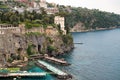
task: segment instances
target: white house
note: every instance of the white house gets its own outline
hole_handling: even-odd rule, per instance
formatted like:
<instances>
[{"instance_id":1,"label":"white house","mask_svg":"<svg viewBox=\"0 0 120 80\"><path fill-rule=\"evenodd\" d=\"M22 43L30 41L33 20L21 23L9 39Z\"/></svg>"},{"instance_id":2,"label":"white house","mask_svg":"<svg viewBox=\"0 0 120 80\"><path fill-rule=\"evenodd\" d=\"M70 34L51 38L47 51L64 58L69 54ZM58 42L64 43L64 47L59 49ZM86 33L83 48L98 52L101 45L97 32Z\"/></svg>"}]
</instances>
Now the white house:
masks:
<instances>
[{"instance_id":1,"label":"white house","mask_svg":"<svg viewBox=\"0 0 120 80\"><path fill-rule=\"evenodd\" d=\"M56 16L55 15L54 22L55 24L60 25L61 30L65 33L63 34L66 34L65 25L65 18L64 17Z\"/></svg>"}]
</instances>

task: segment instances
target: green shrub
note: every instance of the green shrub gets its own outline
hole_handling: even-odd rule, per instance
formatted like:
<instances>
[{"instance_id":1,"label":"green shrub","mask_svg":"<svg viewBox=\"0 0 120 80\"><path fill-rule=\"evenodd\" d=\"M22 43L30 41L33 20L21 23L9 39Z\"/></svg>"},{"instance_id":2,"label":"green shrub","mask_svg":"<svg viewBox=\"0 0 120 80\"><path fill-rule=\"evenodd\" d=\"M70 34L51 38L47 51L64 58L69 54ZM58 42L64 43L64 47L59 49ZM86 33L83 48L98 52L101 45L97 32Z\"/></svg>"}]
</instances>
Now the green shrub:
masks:
<instances>
[{"instance_id":1,"label":"green shrub","mask_svg":"<svg viewBox=\"0 0 120 80\"><path fill-rule=\"evenodd\" d=\"M29 56L35 54L34 50L33 52L34 46L33 44L29 44L27 50L28 57Z\"/></svg>"},{"instance_id":2,"label":"green shrub","mask_svg":"<svg viewBox=\"0 0 120 80\"><path fill-rule=\"evenodd\" d=\"M55 47L53 46L49 46L51 45L47 46L48 53L52 53L55 49Z\"/></svg>"}]
</instances>

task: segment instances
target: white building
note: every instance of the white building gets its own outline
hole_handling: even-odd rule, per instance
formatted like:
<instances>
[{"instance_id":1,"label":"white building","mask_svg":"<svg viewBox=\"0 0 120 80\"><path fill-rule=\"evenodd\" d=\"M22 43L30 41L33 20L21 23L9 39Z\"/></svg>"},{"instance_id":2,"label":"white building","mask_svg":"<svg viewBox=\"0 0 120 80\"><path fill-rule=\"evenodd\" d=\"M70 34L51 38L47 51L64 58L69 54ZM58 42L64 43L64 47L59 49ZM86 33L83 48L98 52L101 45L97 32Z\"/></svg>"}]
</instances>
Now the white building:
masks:
<instances>
[{"instance_id":1,"label":"white building","mask_svg":"<svg viewBox=\"0 0 120 80\"><path fill-rule=\"evenodd\" d=\"M40 7L39 3L35 2L33 2L33 7L36 8L40 8Z\"/></svg>"},{"instance_id":2,"label":"white building","mask_svg":"<svg viewBox=\"0 0 120 80\"><path fill-rule=\"evenodd\" d=\"M60 25L61 30L65 33L63 34L66 34L65 25L64 21L65 23L65 18L64 17L56 16L55 15L54 22L55 24Z\"/></svg>"},{"instance_id":3,"label":"white building","mask_svg":"<svg viewBox=\"0 0 120 80\"><path fill-rule=\"evenodd\" d=\"M47 8L47 5L46 0L41 0L33 2L33 7L36 8Z\"/></svg>"},{"instance_id":4,"label":"white building","mask_svg":"<svg viewBox=\"0 0 120 80\"><path fill-rule=\"evenodd\" d=\"M13 10L20 12L18 13L22 13L26 10L25 9L24 7L14 7Z\"/></svg>"},{"instance_id":5,"label":"white building","mask_svg":"<svg viewBox=\"0 0 120 80\"><path fill-rule=\"evenodd\" d=\"M54 14L59 12L58 8L54 7L50 8L47 8L46 10L47 14Z\"/></svg>"},{"instance_id":6,"label":"white building","mask_svg":"<svg viewBox=\"0 0 120 80\"><path fill-rule=\"evenodd\" d=\"M40 7L47 8L46 0L40 0Z\"/></svg>"}]
</instances>

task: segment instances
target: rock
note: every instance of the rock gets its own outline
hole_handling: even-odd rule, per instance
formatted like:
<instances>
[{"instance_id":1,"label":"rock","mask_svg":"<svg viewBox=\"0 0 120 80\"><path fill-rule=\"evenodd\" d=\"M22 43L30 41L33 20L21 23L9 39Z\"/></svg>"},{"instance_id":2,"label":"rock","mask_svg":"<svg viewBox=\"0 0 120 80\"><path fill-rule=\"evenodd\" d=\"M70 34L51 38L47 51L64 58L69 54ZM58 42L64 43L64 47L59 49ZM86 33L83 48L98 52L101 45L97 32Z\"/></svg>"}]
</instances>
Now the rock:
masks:
<instances>
[{"instance_id":1,"label":"rock","mask_svg":"<svg viewBox=\"0 0 120 80\"><path fill-rule=\"evenodd\" d=\"M71 50L73 46L73 43L72 42L69 44L64 43L62 39L62 36L58 35L51 36L41 35L33 35L17 34L6 34L4 35L0 35L0 52L2 56L4 54L5 61L3 60L4 63L8 61L16 59L26 61L28 60L28 55L27 50L29 45L33 46L32 47L32 52L34 52L36 54L40 53L41 54L46 54L55 56L59 54L64 53L67 51L67 52ZM52 45L54 49L53 50L50 54L50 52L48 52L47 48L50 44L51 47Z\"/></svg>"}]
</instances>

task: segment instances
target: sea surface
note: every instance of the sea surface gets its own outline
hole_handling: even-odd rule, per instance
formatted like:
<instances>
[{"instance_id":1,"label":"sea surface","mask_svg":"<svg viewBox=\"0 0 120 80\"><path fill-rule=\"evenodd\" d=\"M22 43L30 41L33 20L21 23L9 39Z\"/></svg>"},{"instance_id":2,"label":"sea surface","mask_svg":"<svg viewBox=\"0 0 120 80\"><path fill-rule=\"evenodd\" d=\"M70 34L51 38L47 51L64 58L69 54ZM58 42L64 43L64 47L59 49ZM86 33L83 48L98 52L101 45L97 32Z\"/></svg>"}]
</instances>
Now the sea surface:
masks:
<instances>
[{"instance_id":1,"label":"sea surface","mask_svg":"<svg viewBox=\"0 0 120 80\"><path fill-rule=\"evenodd\" d=\"M83 33L78 32L72 33L74 39L74 43L78 43L79 42L84 44L74 44L75 47L74 50L66 55L62 56L72 65L65 67L59 66L60 69L64 70L73 75L73 80L120 80L120 29L116 29L112 30L97 31L93 32L81 32ZM55 80L55 78L53 76L49 75L47 77L41 78L32 78L27 80ZM41 72L45 71L43 70L38 67L34 66L34 67L29 70L29 71L34 72ZM22 80L26 80L28 79L24 79Z\"/></svg>"},{"instance_id":2,"label":"sea surface","mask_svg":"<svg viewBox=\"0 0 120 80\"><path fill-rule=\"evenodd\" d=\"M120 80L120 29L113 29L115 30L110 30L98 31L92 32L74 33L72 34L74 39L74 43L79 42L83 43L82 45L78 44L75 44L75 49L69 55L65 56L67 61L69 61L72 65L68 67L65 67L65 70L67 70L71 73L72 73L75 79L73 80Z\"/></svg>"}]
</instances>

